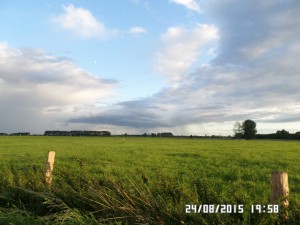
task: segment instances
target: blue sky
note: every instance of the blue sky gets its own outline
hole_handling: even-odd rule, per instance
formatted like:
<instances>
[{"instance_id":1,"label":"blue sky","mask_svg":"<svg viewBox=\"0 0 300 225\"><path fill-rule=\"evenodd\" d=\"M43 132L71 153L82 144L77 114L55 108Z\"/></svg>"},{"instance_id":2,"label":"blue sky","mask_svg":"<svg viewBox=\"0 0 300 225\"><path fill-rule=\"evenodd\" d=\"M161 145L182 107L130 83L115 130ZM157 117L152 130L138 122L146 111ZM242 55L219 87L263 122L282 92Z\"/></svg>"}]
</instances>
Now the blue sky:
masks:
<instances>
[{"instance_id":1,"label":"blue sky","mask_svg":"<svg viewBox=\"0 0 300 225\"><path fill-rule=\"evenodd\" d=\"M171 131L176 134L215 134L230 135L235 121L254 119L257 123L258 132L263 133L275 132L281 128L294 132L300 130L300 94L299 90L300 70L297 60L300 55L300 38L298 13L300 9L300 4L297 0L285 1L250 1L226 0L222 1L172 0L153 1L147 0L132 0L90 1L19 1L0 0L0 132L29 131L33 133L41 133L45 130L58 129L63 130L82 129L109 130L115 133L135 133Z\"/></svg>"}]
</instances>

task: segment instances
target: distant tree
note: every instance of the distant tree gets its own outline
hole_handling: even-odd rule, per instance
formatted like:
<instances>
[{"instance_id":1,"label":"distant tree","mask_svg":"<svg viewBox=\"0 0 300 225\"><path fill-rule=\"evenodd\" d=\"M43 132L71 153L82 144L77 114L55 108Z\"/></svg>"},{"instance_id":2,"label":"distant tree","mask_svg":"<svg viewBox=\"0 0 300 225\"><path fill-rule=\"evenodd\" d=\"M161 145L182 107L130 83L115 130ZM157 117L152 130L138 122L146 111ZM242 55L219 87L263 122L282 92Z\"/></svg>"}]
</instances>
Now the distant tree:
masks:
<instances>
[{"instance_id":1,"label":"distant tree","mask_svg":"<svg viewBox=\"0 0 300 225\"><path fill-rule=\"evenodd\" d=\"M157 135L158 134L152 133L151 132L151 137L156 137Z\"/></svg>"},{"instance_id":2,"label":"distant tree","mask_svg":"<svg viewBox=\"0 0 300 225\"><path fill-rule=\"evenodd\" d=\"M253 139L256 133L257 133L256 124L253 120L247 119L249 120L245 120L242 125L243 134L244 138L248 140Z\"/></svg>"},{"instance_id":3,"label":"distant tree","mask_svg":"<svg viewBox=\"0 0 300 225\"><path fill-rule=\"evenodd\" d=\"M276 137L280 139L287 139L291 136L290 135L289 131L287 131L283 129L284 130L278 130L276 133Z\"/></svg>"},{"instance_id":4,"label":"distant tree","mask_svg":"<svg viewBox=\"0 0 300 225\"><path fill-rule=\"evenodd\" d=\"M239 122L235 122L233 130L234 134L234 138L241 139L243 136L243 131L242 124Z\"/></svg>"},{"instance_id":5,"label":"distant tree","mask_svg":"<svg viewBox=\"0 0 300 225\"><path fill-rule=\"evenodd\" d=\"M163 132L159 134L159 136L164 137L171 137L174 135L170 132Z\"/></svg>"}]
</instances>

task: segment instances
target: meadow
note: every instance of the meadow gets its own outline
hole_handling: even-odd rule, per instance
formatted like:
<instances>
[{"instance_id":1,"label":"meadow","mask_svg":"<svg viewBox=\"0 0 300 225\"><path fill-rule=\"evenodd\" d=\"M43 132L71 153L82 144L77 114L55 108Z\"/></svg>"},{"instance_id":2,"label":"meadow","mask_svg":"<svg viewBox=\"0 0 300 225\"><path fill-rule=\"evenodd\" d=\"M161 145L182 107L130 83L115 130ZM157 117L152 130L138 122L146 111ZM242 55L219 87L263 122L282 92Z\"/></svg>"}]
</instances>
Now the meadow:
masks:
<instances>
[{"instance_id":1,"label":"meadow","mask_svg":"<svg viewBox=\"0 0 300 225\"><path fill-rule=\"evenodd\" d=\"M274 224L278 217L276 213L266 213L250 212L250 204L270 204L270 179L272 171L284 171L288 173L290 193L289 202L289 224L300 224L300 141L236 140L198 139L186 138L115 137L0 137L0 224L162 224L269 224ZM199 205L208 204L220 204L243 205L244 213L186 213L187 204ZM53 183L50 189L44 182L44 172L48 151L56 151L54 168Z\"/></svg>"}]
</instances>

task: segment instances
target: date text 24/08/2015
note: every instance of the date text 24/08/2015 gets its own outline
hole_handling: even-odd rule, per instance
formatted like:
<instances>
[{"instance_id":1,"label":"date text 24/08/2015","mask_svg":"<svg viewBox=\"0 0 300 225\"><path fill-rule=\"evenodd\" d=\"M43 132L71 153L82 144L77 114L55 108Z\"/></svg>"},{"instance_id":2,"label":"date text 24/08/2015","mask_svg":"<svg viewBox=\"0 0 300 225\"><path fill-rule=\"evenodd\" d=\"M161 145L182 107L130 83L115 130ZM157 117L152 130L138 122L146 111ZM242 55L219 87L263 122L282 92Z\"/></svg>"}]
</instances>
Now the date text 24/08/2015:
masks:
<instances>
[{"instance_id":1,"label":"date text 24/08/2015","mask_svg":"<svg viewBox=\"0 0 300 225\"><path fill-rule=\"evenodd\" d=\"M199 213L197 214L204 213L244 213L244 205L240 204L239 205L225 204L217 204L219 205L211 204L205 204L199 205L191 204L187 204L186 207L185 211L187 214L194 213ZM250 205L250 212L253 213L278 213L279 211L279 206L277 205L270 205L272 204L266 205L261 204L258 204L254 205Z\"/></svg>"}]
</instances>

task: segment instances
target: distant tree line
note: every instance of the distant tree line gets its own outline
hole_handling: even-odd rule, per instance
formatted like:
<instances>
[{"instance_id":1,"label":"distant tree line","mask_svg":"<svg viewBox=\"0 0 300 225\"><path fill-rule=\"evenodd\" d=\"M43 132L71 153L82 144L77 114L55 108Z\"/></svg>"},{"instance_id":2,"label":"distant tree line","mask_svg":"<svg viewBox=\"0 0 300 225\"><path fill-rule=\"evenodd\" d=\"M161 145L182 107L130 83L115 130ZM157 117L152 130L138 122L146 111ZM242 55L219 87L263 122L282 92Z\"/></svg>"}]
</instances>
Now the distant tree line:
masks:
<instances>
[{"instance_id":1,"label":"distant tree line","mask_svg":"<svg viewBox=\"0 0 300 225\"><path fill-rule=\"evenodd\" d=\"M111 136L111 132L107 131L80 131L82 130L74 131L63 131L56 130L52 131L45 131L44 136Z\"/></svg>"},{"instance_id":2,"label":"distant tree line","mask_svg":"<svg viewBox=\"0 0 300 225\"><path fill-rule=\"evenodd\" d=\"M18 133L13 133L9 134L5 133L0 133L0 136L30 136L30 133L28 132L16 132Z\"/></svg>"},{"instance_id":3,"label":"distant tree line","mask_svg":"<svg viewBox=\"0 0 300 225\"><path fill-rule=\"evenodd\" d=\"M233 129L234 133L234 136L227 136L215 135L209 136L207 135L203 136L193 135L185 136L183 135L179 136L175 136L170 132L153 133L149 134L146 133L133 135L129 135L126 133L123 135L115 135L118 136L123 136L150 137L175 137L188 138L186 137L193 138L206 138L229 139L275 139L298 140L300 140L300 131L295 133L291 133L285 130L279 130L275 133L267 134L256 134L257 130L256 129L256 123L251 120L247 120L242 123L240 122L236 122ZM53 131L45 131L43 136L112 136L111 132L107 131L83 131L79 130L69 131L51 130ZM17 132L9 134L5 133L0 133L0 136L31 136L30 132Z\"/></svg>"},{"instance_id":4,"label":"distant tree line","mask_svg":"<svg viewBox=\"0 0 300 225\"><path fill-rule=\"evenodd\" d=\"M292 133L288 133L290 132L283 129L284 130L279 130L275 133L267 134L256 134L257 132L256 128L256 124L254 121L250 120L246 120L242 123L240 122L236 122L233 129L234 133L234 139L255 139L285 139L296 140L300 140L300 132Z\"/></svg>"},{"instance_id":5,"label":"distant tree line","mask_svg":"<svg viewBox=\"0 0 300 225\"><path fill-rule=\"evenodd\" d=\"M163 132L159 133L155 134L157 133L151 133L151 136L154 137L173 137L173 134L170 132Z\"/></svg>"},{"instance_id":6,"label":"distant tree line","mask_svg":"<svg viewBox=\"0 0 300 225\"><path fill-rule=\"evenodd\" d=\"M146 134L148 133L138 134L127 134L127 133L120 135L114 135L117 136L122 136L129 137L127 136L136 137L150 137L148 136L153 137L177 137L179 136L175 136L170 132L162 132L160 133L150 133Z\"/></svg>"},{"instance_id":7,"label":"distant tree line","mask_svg":"<svg viewBox=\"0 0 300 225\"><path fill-rule=\"evenodd\" d=\"M289 131L287 131L283 129L284 130L279 130L275 133L267 134L256 134L255 137L257 139L285 139L296 140L300 140L300 132L293 133L289 133Z\"/></svg>"}]
</instances>

